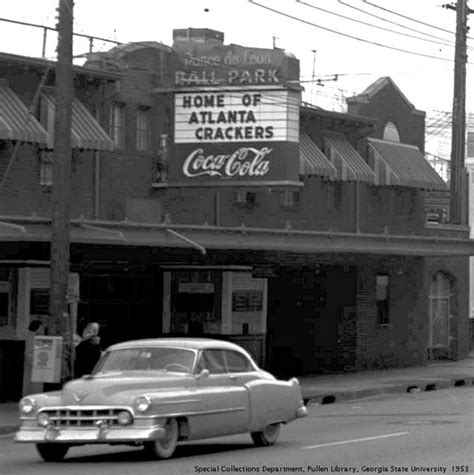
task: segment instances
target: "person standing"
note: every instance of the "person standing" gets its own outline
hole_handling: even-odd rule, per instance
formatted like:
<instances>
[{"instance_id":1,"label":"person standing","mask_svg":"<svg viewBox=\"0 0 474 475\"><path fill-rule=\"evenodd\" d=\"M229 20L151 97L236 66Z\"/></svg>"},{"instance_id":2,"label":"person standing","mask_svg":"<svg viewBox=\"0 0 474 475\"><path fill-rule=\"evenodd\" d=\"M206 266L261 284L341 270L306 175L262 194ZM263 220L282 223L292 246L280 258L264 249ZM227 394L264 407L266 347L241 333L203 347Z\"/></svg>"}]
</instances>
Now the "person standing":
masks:
<instances>
[{"instance_id":1,"label":"person standing","mask_svg":"<svg viewBox=\"0 0 474 475\"><path fill-rule=\"evenodd\" d=\"M91 374L95 366L101 355L100 338L98 335L100 327L98 323L94 322L90 322L85 328L82 335L82 340L75 349L75 354L74 377L78 378L84 375Z\"/></svg>"},{"instance_id":2,"label":"person standing","mask_svg":"<svg viewBox=\"0 0 474 475\"><path fill-rule=\"evenodd\" d=\"M41 392L43 391L43 383L39 382L31 382L32 375L34 354L35 336L40 336L44 334L44 329L42 321L37 319L31 321L28 327L28 330L25 341L25 360L24 367L23 390L23 396Z\"/></svg>"}]
</instances>

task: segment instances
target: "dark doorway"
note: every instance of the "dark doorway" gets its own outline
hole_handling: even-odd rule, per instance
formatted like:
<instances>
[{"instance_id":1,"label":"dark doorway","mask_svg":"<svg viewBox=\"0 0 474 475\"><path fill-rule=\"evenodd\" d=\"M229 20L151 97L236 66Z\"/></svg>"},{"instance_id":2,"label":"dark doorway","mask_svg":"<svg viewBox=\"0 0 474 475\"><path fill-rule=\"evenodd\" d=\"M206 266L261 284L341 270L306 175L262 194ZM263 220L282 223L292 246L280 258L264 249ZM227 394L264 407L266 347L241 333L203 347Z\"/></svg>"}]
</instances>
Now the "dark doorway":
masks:
<instances>
[{"instance_id":1,"label":"dark doorway","mask_svg":"<svg viewBox=\"0 0 474 475\"><path fill-rule=\"evenodd\" d=\"M351 314L348 309L355 309L356 301L356 268L352 266L341 266L318 265L310 267L298 268L283 267L279 278L269 280L268 313L267 366L275 373L285 375L334 371L341 368L341 354L339 344L356 344L346 337L342 343L340 329L350 330L349 325L341 325Z\"/></svg>"},{"instance_id":2,"label":"dark doorway","mask_svg":"<svg viewBox=\"0 0 474 475\"><path fill-rule=\"evenodd\" d=\"M88 322L98 322L101 327L100 331L101 343L104 349L111 344L127 340L161 336L162 288L161 279L151 274L87 274L81 276L81 302L79 306L77 327L79 334Z\"/></svg>"}]
</instances>

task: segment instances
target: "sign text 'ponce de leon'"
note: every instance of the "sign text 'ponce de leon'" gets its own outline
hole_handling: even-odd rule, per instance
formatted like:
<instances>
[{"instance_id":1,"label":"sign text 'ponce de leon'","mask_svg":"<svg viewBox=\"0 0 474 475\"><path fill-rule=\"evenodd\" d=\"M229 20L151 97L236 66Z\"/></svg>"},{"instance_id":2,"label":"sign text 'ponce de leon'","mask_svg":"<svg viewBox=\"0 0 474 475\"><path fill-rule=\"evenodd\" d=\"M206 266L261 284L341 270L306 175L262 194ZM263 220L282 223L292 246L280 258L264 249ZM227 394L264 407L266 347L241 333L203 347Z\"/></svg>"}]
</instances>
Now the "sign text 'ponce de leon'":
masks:
<instances>
[{"instance_id":1,"label":"sign text 'ponce de leon'","mask_svg":"<svg viewBox=\"0 0 474 475\"><path fill-rule=\"evenodd\" d=\"M280 49L251 48L238 45L223 45L224 38L223 33L214 30L189 28L184 30L173 30L174 40L173 49L176 53L176 66L174 76L175 86L212 86L267 85L283 85L288 81L299 81L299 61L292 55Z\"/></svg>"}]
</instances>

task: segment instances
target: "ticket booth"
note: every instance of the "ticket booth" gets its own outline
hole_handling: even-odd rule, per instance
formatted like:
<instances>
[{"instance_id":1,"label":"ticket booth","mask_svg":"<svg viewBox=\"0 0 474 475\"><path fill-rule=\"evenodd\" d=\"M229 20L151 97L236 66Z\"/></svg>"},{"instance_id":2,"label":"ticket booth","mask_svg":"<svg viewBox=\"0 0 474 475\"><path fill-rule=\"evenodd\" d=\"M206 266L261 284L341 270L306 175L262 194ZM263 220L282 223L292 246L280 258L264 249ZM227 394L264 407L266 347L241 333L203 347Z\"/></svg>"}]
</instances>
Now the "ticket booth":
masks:
<instances>
[{"instance_id":1,"label":"ticket booth","mask_svg":"<svg viewBox=\"0 0 474 475\"><path fill-rule=\"evenodd\" d=\"M165 270L163 277L164 294L162 329L163 333L175 336L210 337L221 338L236 342L249 351L259 364L264 364L264 357L266 326L267 278L253 278L251 268L209 268L199 267L191 268L173 267Z\"/></svg>"}]
</instances>

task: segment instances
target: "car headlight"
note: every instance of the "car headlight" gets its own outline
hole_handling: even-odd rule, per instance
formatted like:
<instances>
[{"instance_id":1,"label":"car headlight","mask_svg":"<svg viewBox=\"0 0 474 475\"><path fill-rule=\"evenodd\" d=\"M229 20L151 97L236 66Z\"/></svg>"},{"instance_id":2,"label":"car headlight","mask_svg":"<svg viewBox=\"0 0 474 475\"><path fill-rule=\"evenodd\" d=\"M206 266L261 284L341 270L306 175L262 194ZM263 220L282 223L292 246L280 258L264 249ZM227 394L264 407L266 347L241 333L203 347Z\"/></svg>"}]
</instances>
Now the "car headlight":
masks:
<instances>
[{"instance_id":1,"label":"car headlight","mask_svg":"<svg viewBox=\"0 0 474 475\"><path fill-rule=\"evenodd\" d=\"M132 420L132 416L131 416L130 412L126 411L120 411L118 415L117 420L120 425L127 425L131 424Z\"/></svg>"},{"instance_id":2,"label":"car headlight","mask_svg":"<svg viewBox=\"0 0 474 475\"><path fill-rule=\"evenodd\" d=\"M134 405L135 409L139 412L144 412L150 408L151 404L151 403L150 399L146 396L143 396L139 397L135 400Z\"/></svg>"},{"instance_id":3,"label":"car headlight","mask_svg":"<svg viewBox=\"0 0 474 475\"><path fill-rule=\"evenodd\" d=\"M47 413L43 412L38 415L37 422L39 426L46 427L50 421L49 415Z\"/></svg>"},{"instance_id":4,"label":"car headlight","mask_svg":"<svg viewBox=\"0 0 474 475\"><path fill-rule=\"evenodd\" d=\"M30 398L23 398L20 402L20 410L21 414L25 415L29 415L32 414L36 406L34 399Z\"/></svg>"}]
</instances>

